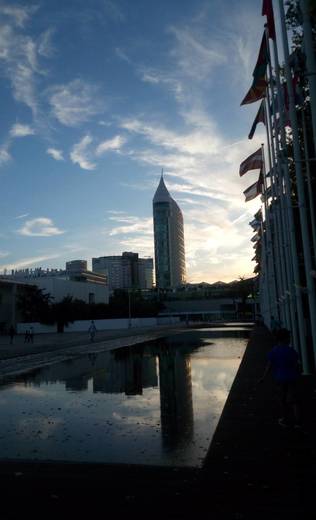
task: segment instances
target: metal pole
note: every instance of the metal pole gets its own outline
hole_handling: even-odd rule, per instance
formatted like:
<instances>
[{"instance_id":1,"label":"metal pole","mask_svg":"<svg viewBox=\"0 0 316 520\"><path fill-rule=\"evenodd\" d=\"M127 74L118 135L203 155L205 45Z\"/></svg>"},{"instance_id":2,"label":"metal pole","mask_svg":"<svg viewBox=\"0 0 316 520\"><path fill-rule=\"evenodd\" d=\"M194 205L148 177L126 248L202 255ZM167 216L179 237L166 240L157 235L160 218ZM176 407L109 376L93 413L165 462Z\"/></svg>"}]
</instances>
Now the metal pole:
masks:
<instances>
[{"instance_id":1,"label":"metal pole","mask_svg":"<svg viewBox=\"0 0 316 520\"><path fill-rule=\"evenodd\" d=\"M285 71L289 97L289 111L292 129L293 141L293 149L295 164L295 170L297 187L300 221L304 258L304 264L307 288L310 316L310 323L315 362L316 362L316 298L314 281L311 274L312 270L311 252L306 207L305 192L303 174L301 164L301 157L299 140L299 136L292 78L289 62L289 53L283 0L279 0L279 6L284 55L285 59Z\"/></svg>"},{"instance_id":2,"label":"metal pole","mask_svg":"<svg viewBox=\"0 0 316 520\"><path fill-rule=\"evenodd\" d=\"M304 144L304 154L306 166L306 173L308 188L308 193L310 214L312 230L312 236L314 255L314 267L316 262L316 230L315 213L314 198L313 189L311 181L311 172L309 160L308 142L307 135L306 122L305 113L304 109L301 110L302 120L303 136Z\"/></svg>"},{"instance_id":3,"label":"metal pole","mask_svg":"<svg viewBox=\"0 0 316 520\"><path fill-rule=\"evenodd\" d=\"M283 314L284 310L280 303L280 296L285 292L284 285L284 271L282 268L281 260L282 254L280 239L279 234L282 234L282 227L280 224L280 212L279 201L277 200L276 185L276 169L273 142L272 126L271 121L271 116L269 106L269 92L267 88L267 96L265 106L265 121L267 142L269 166L271 179L271 184L273 200L272 211L273 219L271 218L273 225L273 236L274 256L276 267L276 290L277 312L278 321L283 321Z\"/></svg>"},{"instance_id":4,"label":"metal pole","mask_svg":"<svg viewBox=\"0 0 316 520\"><path fill-rule=\"evenodd\" d=\"M266 227L267 247L266 251L267 259L267 265L268 287L270 288L269 292L270 308L271 315L276 316L276 305L275 268L275 264L272 245L271 226L270 209L268 204L267 195L267 184L265 163L264 152L264 146L262 143L261 147L262 151L263 165L263 169L262 173L263 175L264 195L263 193L264 201L265 217Z\"/></svg>"},{"instance_id":5,"label":"metal pole","mask_svg":"<svg viewBox=\"0 0 316 520\"><path fill-rule=\"evenodd\" d=\"M303 32L304 50L306 57L306 67L309 86L310 102L312 118L313 135L314 145L314 149L316 153L316 63L313 39L312 28L310 18L308 11L308 4L307 0L300 0L300 5L303 18Z\"/></svg>"},{"instance_id":6,"label":"metal pole","mask_svg":"<svg viewBox=\"0 0 316 520\"><path fill-rule=\"evenodd\" d=\"M302 293L299 270L297 246L296 241L296 232L291 197L291 188L287 158L285 154L286 148L285 121L282 107L284 106L281 87L278 55L276 39L273 41L274 59L276 80L280 122L281 130L282 155L282 163L284 175L285 187L285 198L289 228L289 233L291 257L292 263L294 283L296 297L297 315L298 327L300 343L300 349L302 357L302 363L304 372L309 373L311 369L308 357L307 350L305 328L305 323L303 311ZM283 10L282 0L279 0L281 10Z\"/></svg>"}]
</instances>

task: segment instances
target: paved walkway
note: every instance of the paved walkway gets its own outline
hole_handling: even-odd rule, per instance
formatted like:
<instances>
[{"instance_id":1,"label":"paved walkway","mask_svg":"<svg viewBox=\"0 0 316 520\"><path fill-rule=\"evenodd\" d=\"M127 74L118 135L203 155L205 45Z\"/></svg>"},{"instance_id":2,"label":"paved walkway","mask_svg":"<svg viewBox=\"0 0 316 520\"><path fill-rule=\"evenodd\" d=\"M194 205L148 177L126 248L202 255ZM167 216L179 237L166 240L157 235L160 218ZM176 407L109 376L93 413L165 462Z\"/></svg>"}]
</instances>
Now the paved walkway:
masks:
<instances>
[{"instance_id":1,"label":"paved walkway","mask_svg":"<svg viewBox=\"0 0 316 520\"><path fill-rule=\"evenodd\" d=\"M253 332L223 412L202 470L132 466L88 465L40 465L35 463L27 470L19 463L1 466L0 483L5 499L2 504L8 512L4 519L20 518L21 513L39 519L45 512L45 518L86 518L100 513L117 518L160 519L184 519L188 518L220 520L247 520L316 519L314 499L316 478L316 420L315 415L316 393L315 376L304 376L302 380L303 431L282 428L277 424L278 410L275 400L272 381L268 380L260 386L256 384L263 372L267 354L272 345L271 334L263 327L256 327Z\"/></svg>"},{"instance_id":2,"label":"paved walkway","mask_svg":"<svg viewBox=\"0 0 316 520\"><path fill-rule=\"evenodd\" d=\"M48 352L75 346L91 345L89 333L85 332L67 332L63 333L50 333L36 334L32 343L24 343L24 335L20 334L15 336L11 345L9 336L0 336L0 360L42 352ZM99 331L96 334L94 344L100 344L110 340L140 336L150 336L159 337L166 334L166 331L174 332L185 329L184 324L177 324L173 325L164 325L157 327L150 327L123 329Z\"/></svg>"}]
</instances>

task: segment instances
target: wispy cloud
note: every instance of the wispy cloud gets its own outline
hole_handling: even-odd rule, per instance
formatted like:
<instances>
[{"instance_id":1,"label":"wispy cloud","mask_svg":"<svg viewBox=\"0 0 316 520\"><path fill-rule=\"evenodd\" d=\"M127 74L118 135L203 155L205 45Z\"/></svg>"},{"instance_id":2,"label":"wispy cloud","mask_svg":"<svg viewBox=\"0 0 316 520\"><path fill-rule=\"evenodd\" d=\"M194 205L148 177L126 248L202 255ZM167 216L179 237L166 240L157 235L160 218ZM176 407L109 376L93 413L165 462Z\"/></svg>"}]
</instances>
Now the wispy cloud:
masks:
<instances>
[{"instance_id":1,"label":"wispy cloud","mask_svg":"<svg viewBox=\"0 0 316 520\"><path fill-rule=\"evenodd\" d=\"M33 13L39 8L35 5L31 6L21 6L15 5L15 6L3 4L1 6L2 15L8 18L14 22L18 27L22 28L25 24L30 18Z\"/></svg>"},{"instance_id":2,"label":"wispy cloud","mask_svg":"<svg viewBox=\"0 0 316 520\"><path fill-rule=\"evenodd\" d=\"M90 135L87 135L82 138L80 142L74 145L70 153L70 157L73 163L79 165L82 169L89 170L94 170L96 167L96 163L92 162L91 157L92 152L89 150L89 146L90 146L93 140Z\"/></svg>"},{"instance_id":3,"label":"wispy cloud","mask_svg":"<svg viewBox=\"0 0 316 520\"><path fill-rule=\"evenodd\" d=\"M29 125L17 123L12 126L12 127L10 131L10 135L12 138L23 137L35 134L35 130L31 127Z\"/></svg>"},{"instance_id":4,"label":"wispy cloud","mask_svg":"<svg viewBox=\"0 0 316 520\"><path fill-rule=\"evenodd\" d=\"M101 142L97 147L95 152L97 156L102 156L105 152L110 151L118 151L125 144L126 140L125 138L119 135L117 135L111 139Z\"/></svg>"},{"instance_id":5,"label":"wispy cloud","mask_svg":"<svg viewBox=\"0 0 316 520\"><path fill-rule=\"evenodd\" d=\"M62 161L64 160L63 153L61 150L54 148L48 148L46 151L48 155L49 155L54 159L57 161Z\"/></svg>"},{"instance_id":6,"label":"wispy cloud","mask_svg":"<svg viewBox=\"0 0 316 520\"><path fill-rule=\"evenodd\" d=\"M94 115L99 114L102 109L102 105L99 99L98 90L96 86L88 83L80 79L75 79L69 83L52 87L49 92L49 101L52 108L52 112L55 118L62 124L66 126L73 127L77 126L91 119Z\"/></svg>"},{"instance_id":7,"label":"wispy cloud","mask_svg":"<svg viewBox=\"0 0 316 520\"><path fill-rule=\"evenodd\" d=\"M18 233L24 236L31 236L46 237L58 235L65 233L65 231L61 230L55 226L53 222L50 218L44 217L37 218L26 221L24 225L18 230Z\"/></svg>"},{"instance_id":8,"label":"wispy cloud","mask_svg":"<svg viewBox=\"0 0 316 520\"><path fill-rule=\"evenodd\" d=\"M153 235L153 227L152 218L142 218L133 216L121 215L114 215L109 219L123 225L119 225L114 227L109 231L109 235L112 236L123 234L136 234L140 233L143 235Z\"/></svg>"},{"instance_id":9,"label":"wispy cloud","mask_svg":"<svg viewBox=\"0 0 316 520\"><path fill-rule=\"evenodd\" d=\"M38 54L40 55L48 58L54 55L55 51L55 48L52 42L52 37L55 31L51 28L49 28L40 35L37 42Z\"/></svg>"},{"instance_id":10,"label":"wispy cloud","mask_svg":"<svg viewBox=\"0 0 316 520\"><path fill-rule=\"evenodd\" d=\"M8 150L9 148L9 143L6 143L0 147L0 167L9 161L10 161L11 157Z\"/></svg>"},{"instance_id":11,"label":"wispy cloud","mask_svg":"<svg viewBox=\"0 0 316 520\"><path fill-rule=\"evenodd\" d=\"M4 258L10 255L11 254L7 251L0 251L0 258Z\"/></svg>"},{"instance_id":12,"label":"wispy cloud","mask_svg":"<svg viewBox=\"0 0 316 520\"><path fill-rule=\"evenodd\" d=\"M14 218L17 220L22 219L27 217L29 214L30 213L26 213L19 215Z\"/></svg>"}]
</instances>

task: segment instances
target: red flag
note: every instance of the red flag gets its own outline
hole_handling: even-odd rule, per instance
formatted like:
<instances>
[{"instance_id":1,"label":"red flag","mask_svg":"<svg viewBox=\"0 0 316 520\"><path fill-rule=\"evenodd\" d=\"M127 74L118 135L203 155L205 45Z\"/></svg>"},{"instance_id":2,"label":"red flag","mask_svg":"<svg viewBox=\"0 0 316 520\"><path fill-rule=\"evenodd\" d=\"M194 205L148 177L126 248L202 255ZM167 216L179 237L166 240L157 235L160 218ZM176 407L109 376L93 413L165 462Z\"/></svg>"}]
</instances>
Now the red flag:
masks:
<instances>
[{"instance_id":1,"label":"red flag","mask_svg":"<svg viewBox=\"0 0 316 520\"><path fill-rule=\"evenodd\" d=\"M248 104L252 103L265 97L266 95L266 91L267 83L265 78L268 61L268 50L266 37L264 32L263 35L259 51L257 62L253 72L253 82L248 92L245 97L241 103L241 105Z\"/></svg>"},{"instance_id":2,"label":"red flag","mask_svg":"<svg viewBox=\"0 0 316 520\"><path fill-rule=\"evenodd\" d=\"M263 165L262 147L261 149L260 147L257 151L252 154L240 164L239 175L242 176L247 172L250 170L259 169L261 169Z\"/></svg>"},{"instance_id":3,"label":"red flag","mask_svg":"<svg viewBox=\"0 0 316 520\"><path fill-rule=\"evenodd\" d=\"M262 101L259 108L258 112L254 121L252 127L248 136L248 139L252 139L254 134L256 130L257 124L261 122L261 123L265 124L265 112L264 101Z\"/></svg>"},{"instance_id":4,"label":"red flag","mask_svg":"<svg viewBox=\"0 0 316 520\"><path fill-rule=\"evenodd\" d=\"M262 11L262 16L266 15L267 17L268 34L271 39L275 40L276 35L275 34L275 28L274 17L272 0L263 0Z\"/></svg>"}]
</instances>

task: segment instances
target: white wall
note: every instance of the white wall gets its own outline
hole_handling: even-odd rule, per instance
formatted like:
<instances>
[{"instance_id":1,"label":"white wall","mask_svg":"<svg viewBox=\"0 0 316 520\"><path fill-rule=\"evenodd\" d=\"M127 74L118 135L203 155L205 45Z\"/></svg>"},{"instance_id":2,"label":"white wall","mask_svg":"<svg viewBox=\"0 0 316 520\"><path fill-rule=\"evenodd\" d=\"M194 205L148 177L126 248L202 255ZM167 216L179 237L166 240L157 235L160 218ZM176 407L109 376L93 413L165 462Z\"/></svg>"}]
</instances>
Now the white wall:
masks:
<instances>
[{"instance_id":1,"label":"white wall","mask_svg":"<svg viewBox=\"0 0 316 520\"><path fill-rule=\"evenodd\" d=\"M178 317L154 317L150 318L135 318L131 320L131 328L150 327L156 327L160 325L175 324L180 322ZM124 319L115 319L93 320L98 331L107 330L115 330L128 329L129 322L128 318ZM57 332L57 325L45 325L38 323L17 323L17 333L24 333L31 325L33 328L35 333L52 333ZM79 320L66 326L63 332L87 332L91 322L90 320Z\"/></svg>"},{"instance_id":2,"label":"white wall","mask_svg":"<svg viewBox=\"0 0 316 520\"><path fill-rule=\"evenodd\" d=\"M79 299L89 303L89 293L94 293L95 297L95 303L109 303L109 290L107 286L102 285L91 282L82 282L64 279L56 277L40 277L29 280L32 284L36 285L46 293L50 293L51 296L54 297L54 302L59 302L65 297L69 295L75 299Z\"/></svg>"}]
</instances>

